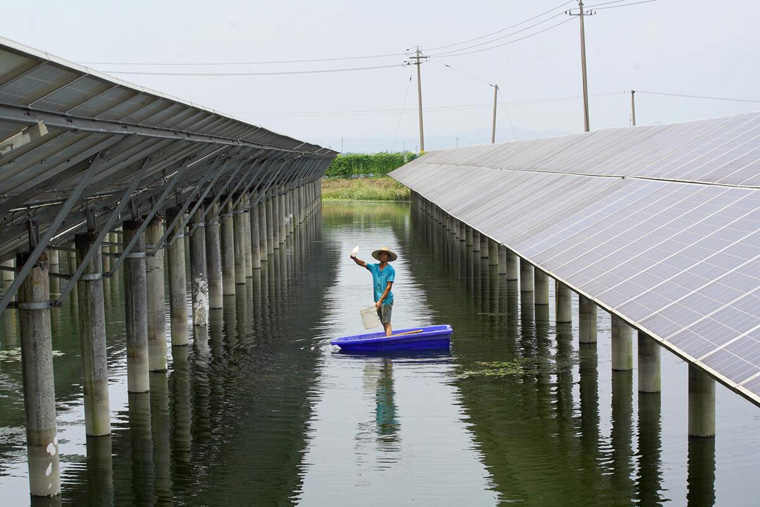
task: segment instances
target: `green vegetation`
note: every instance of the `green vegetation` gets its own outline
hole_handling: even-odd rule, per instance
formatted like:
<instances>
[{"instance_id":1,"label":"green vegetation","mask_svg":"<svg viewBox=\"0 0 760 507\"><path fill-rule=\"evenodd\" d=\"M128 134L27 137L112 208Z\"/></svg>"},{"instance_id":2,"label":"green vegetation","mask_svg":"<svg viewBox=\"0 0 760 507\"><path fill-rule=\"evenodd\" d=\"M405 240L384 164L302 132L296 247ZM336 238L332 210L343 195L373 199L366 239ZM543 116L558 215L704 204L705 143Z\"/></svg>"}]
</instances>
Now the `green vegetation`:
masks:
<instances>
[{"instance_id":1,"label":"green vegetation","mask_svg":"<svg viewBox=\"0 0 760 507\"><path fill-rule=\"evenodd\" d=\"M407 152L402 153L351 154L337 156L328 168L326 172L327 177L349 178L360 175L384 176L393 170L416 158L418 154Z\"/></svg>"},{"instance_id":2,"label":"green vegetation","mask_svg":"<svg viewBox=\"0 0 760 507\"><path fill-rule=\"evenodd\" d=\"M329 178L322 180L322 200L365 200L388 201L398 201L409 200L410 196L410 192L408 188L388 177L380 178L359 178L353 179Z\"/></svg>"}]
</instances>

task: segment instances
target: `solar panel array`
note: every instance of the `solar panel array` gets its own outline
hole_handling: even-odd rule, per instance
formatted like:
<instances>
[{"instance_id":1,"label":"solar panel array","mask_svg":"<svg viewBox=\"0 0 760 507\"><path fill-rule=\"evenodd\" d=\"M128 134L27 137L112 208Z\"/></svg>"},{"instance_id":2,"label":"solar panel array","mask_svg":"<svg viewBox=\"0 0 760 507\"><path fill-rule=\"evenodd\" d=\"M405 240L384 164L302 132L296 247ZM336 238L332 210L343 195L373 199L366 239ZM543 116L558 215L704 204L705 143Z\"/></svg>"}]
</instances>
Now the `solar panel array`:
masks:
<instances>
[{"instance_id":1,"label":"solar panel array","mask_svg":"<svg viewBox=\"0 0 760 507\"><path fill-rule=\"evenodd\" d=\"M461 220L501 243L620 317L760 406L760 175L760 113L723 118L662 126L619 128L571 136L430 152L392 173L393 177Z\"/></svg>"},{"instance_id":2,"label":"solar panel array","mask_svg":"<svg viewBox=\"0 0 760 507\"><path fill-rule=\"evenodd\" d=\"M28 249L28 220L36 220L41 232L48 227L65 200L75 191L98 154L104 159L88 180L87 189L61 228L65 235L55 238L58 243L69 240L77 230L69 228L83 223L83 207L88 206L100 217L105 217L116 205L122 192L141 173L140 181L132 195L142 213L150 209L150 199L158 196L168 181L186 164L194 169L185 171L176 191L166 202L169 207L180 195L188 195L211 170L238 171L239 178L256 176L266 182L271 174L273 186L320 177L337 153L160 93L136 86L0 37L0 261L10 258L14 253ZM36 125L45 127L38 134L30 134ZM215 190L222 190L225 179L219 179Z\"/></svg>"}]
</instances>

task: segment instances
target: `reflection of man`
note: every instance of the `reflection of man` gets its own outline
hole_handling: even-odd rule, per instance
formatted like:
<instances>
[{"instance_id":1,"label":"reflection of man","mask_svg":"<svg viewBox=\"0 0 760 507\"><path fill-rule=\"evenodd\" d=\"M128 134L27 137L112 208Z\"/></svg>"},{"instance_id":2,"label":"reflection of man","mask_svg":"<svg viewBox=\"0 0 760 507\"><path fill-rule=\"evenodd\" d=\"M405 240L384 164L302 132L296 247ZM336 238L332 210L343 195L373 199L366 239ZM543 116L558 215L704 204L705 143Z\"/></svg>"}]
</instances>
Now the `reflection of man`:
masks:
<instances>
[{"instance_id":1,"label":"reflection of man","mask_svg":"<svg viewBox=\"0 0 760 507\"><path fill-rule=\"evenodd\" d=\"M369 264L352 254L351 257L357 265L364 267L370 271L373 278L374 298L379 318L384 327L386 336L392 336L391 318L393 301L393 295L391 291L392 285L395 280L395 269L388 263L397 260L397 255L387 247L382 247L372 253L373 258L381 262L378 264Z\"/></svg>"},{"instance_id":2,"label":"reflection of man","mask_svg":"<svg viewBox=\"0 0 760 507\"><path fill-rule=\"evenodd\" d=\"M376 423L378 434L384 436L395 437L398 430L398 423L396 419L396 407L394 401L394 393L392 373L392 362L390 358L384 358L380 377L377 382L376 397Z\"/></svg>"}]
</instances>

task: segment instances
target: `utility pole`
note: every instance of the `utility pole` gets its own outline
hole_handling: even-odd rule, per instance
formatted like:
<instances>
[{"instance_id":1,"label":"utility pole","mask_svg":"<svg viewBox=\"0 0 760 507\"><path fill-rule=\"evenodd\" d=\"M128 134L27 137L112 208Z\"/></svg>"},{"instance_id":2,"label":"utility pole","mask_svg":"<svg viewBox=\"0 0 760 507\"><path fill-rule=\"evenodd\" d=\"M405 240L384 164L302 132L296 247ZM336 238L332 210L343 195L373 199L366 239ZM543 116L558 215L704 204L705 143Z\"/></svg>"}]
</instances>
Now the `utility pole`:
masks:
<instances>
[{"instance_id":1,"label":"utility pole","mask_svg":"<svg viewBox=\"0 0 760 507\"><path fill-rule=\"evenodd\" d=\"M415 53L409 56L409 61L407 61L407 65L417 65L418 89L418 111L419 121L420 143L420 153L425 152L424 143L423 111L422 101L421 80L421 72L420 67L423 60L426 60L430 57L423 56L418 46Z\"/></svg>"},{"instance_id":2,"label":"utility pole","mask_svg":"<svg viewBox=\"0 0 760 507\"><path fill-rule=\"evenodd\" d=\"M497 84L493 85L494 89L494 98L493 113L492 128L491 143L494 144L495 142L496 118L497 112L497 106L498 92L499 88Z\"/></svg>"},{"instance_id":3,"label":"utility pole","mask_svg":"<svg viewBox=\"0 0 760 507\"><path fill-rule=\"evenodd\" d=\"M631 122L632 126L636 126L635 105L635 90L631 90Z\"/></svg>"},{"instance_id":4,"label":"utility pole","mask_svg":"<svg viewBox=\"0 0 760 507\"><path fill-rule=\"evenodd\" d=\"M579 0L579 13L575 14L570 11L566 11L566 14L580 17L580 31L581 53L582 76L583 90L584 123L584 131L586 132L590 131L588 100L587 75L586 65L585 32L584 19L585 15L594 15L593 11L584 12L583 0Z\"/></svg>"}]
</instances>

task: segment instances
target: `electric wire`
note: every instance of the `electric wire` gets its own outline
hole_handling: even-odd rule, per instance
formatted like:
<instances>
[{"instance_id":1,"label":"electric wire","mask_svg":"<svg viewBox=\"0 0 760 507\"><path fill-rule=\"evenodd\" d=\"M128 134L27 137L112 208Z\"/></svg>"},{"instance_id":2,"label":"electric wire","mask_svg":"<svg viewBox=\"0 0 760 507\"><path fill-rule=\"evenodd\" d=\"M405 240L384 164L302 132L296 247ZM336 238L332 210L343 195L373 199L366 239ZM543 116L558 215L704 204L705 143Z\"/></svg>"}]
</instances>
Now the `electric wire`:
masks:
<instances>
[{"instance_id":1,"label":"electric wire","mask_svg":"<svg viewBox=\"0 0 760 507\"><path fill-rule=\"evenodd\" d=\"M499 98L503 107L508 120L515 139L515 141L519 139L517 135L516 130L511 119L511 116L501 93L498 93Z\"/></svg>"},{"instance_id":2,"label":"electric wire","mask_svg":"<svg viewBox=\"0 0 760 507\"><path fill-rule=\"evenodd\" d=\"M548 10L542 13L515 24L485 35L466 40L458 43L451 44L425 49L428 51L434 51L468 43L495 35L511 29L541 17L566 5L574 2L576 0L570 0Z\"/></svg>"},{"instance_id":3,"label":"electric wire","mask_svg":"<svg viewBox=\"0 0 760 507\"><path fill-rule=\"evenodd\" d=\"M414 71L412 71L408 80L401 111L400 113L390 151L393 152L397 136L404 113L409 91L413 78Z\"/></svg>"},{"instance_id":4,"label":"electric wire","mask_svg":"<svg viewBox=\"0 0 760 507\"><path fill-rule=\"evenodd\" d=\"M453 67L450 65L441 61L437 58L431 57L431 60L443 66L462 74L474 80L482 83L492 87L495 85L473 75Z\"/></svg>"},{"instance_id":5,"label":"electric wire","mask_svg":"<svg viewBox=\"0 0 760 507\"><path fill-rule=\"evenodd\" d=\"M732 101L737 102L756 103L760 103L760 100L746 99L729 98L725 97L705 96L682 94L659 92L647 91L635 90L635 93L640 94L644 94L679 97L686 98L702 99L711 100Z\"/></svg>"},{"instance_id":6,"label":"electric wire","mask_svg":"<svg viewBox=\"0 0 760 507\"><path fill-rule=\"evenodd\" d=\"M446 56L451 53L455 53L483 46L501 40L508 38L520 33L524 32L558 17L563 16L565 12L560 12L546 19L526 27L503 36L480 43L465 47L441 53L428 55L431 56Z\"/></svg>"},{"instance_id":7,"label":"electric wire","mask_svg":"<svg viewBox=\"0 0 760 507\"><path fill-rule=\"evenodd\" d=\"M611 4L617 4L619 3L629 1L627 0L611 0L613 1L609 1L596 4L588 5L584 5L585 8L595 8L599 6L603 6Z\"/></svg>"},{"instance_id":8,"label":"electric wire","mask_svg":"<svg viewBox=\"0 0 760 507\"><path fill-rule=\"evenodd\" d=\"M596 10L614 9L615 8L628 7L630 6L643 4L650 3L657 1L658 0L644 0L642 1L634 2L622 5L617 5L602 7L592 7Z\"/></svg>"},{"instance_id":9,"label":"electric wire","mask_svg":"<svg viewBox=\"0 0 760 507\"><path fill-rule=\"evenodd\" d=\"M359 56L351 57L337 57L329 58L307 59L264 61L238 62L190 62L186 63L178 62L79 62L83 65L114 65L137 66L232 66L255 65L306 63L353 60L395 57L404 56L404 53L390 53L392 54Z\"/></svg>"},{"instance_id":10,"label":"electric wire","mask_svg":"<svg viewBox=\"0 0 760 507\"><path fill-rule=\"evenodd\" d=\"M255 76L288 75L330 73L361 71L401 67L407 66L403 64L394 64L391 65L345 68L308 70L290 71L260 72L212 72L208 73L198 72L164 72L142 71L108 71L109 74L150 75L159 76L182 76L205 77Z\"/></svg>"},{"instance_id":11,"label":"electric wire","mask_svg":"<svg viewBox=\"0 0 760 507\"><path fill-rule=\"evenodd\" d=\"M573 18L568 18L568 19L539 31L511 41L493 46L476 50L456 53L451 53L432 55L429 56L439 56L454 57L467 55L486 51L513 44L520 41L527 39L563 25L573 20Z\"/></svg>"},{"instance_id":12,"label":"electric wire","mask_svg":"<svg viewBox=\"0 0 760 507\"><path fill-rule=\"evenodd\" d=\"M235 111L231 114L242 115L275 116L332 116L355 115L380 114L396 114L400 112L411 114L412 111L394 108L390 109L353 110L337 111L286 112ZM441 106L429 106L425 107L425 111L434 112L440 112L462 110L472 110L489 108L493 108L493 103L480 103L478 104L464 104ZM580 94L572 96L568 96L505 102L504 105L519 106L559 102L577 100L581 98ZM629 91L605 92L604 93L590 94L589 97L603 97L630 93Z\"/></svg>"}]
</instances>

